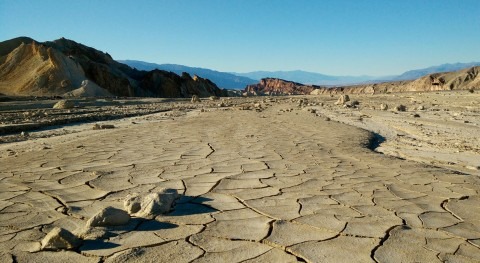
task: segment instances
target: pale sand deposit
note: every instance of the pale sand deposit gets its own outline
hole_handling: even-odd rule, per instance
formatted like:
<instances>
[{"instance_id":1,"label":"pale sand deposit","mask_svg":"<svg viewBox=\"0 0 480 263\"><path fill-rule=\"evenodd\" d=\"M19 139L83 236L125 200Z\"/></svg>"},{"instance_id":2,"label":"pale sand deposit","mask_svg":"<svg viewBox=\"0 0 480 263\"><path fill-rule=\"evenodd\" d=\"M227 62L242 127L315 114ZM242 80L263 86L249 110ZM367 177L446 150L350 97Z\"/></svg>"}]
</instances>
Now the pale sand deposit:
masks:
<instances>
[{"instance_id":1,"label":"pale sand deposit","mask_svg":"<svg viewBox=\"0 0 480 263\"><path fill-rule=\"evenodd\" d=\"M30 133L30 140L0 145L0 262L11 262L305 262L480 262L480 208L478 167L479 94L457 93L440 93L350 96L361 103L358 110L335 105L336 97L322 96L235 99L223 101L205 101L196 104L176 102L192 110L179 110L105 122L114 125L114 129L92 130L93 123L63 127L65 133L54 130ZM131 193L155 193L164 188L177 189L181 195L170 213L152 219L132 217L127 225L107 229L94 227L83 236L83 244L77 248L61 251L40 251L42 239L56 226L75 233L84 228L90 218L108 206L124 209L124 198ZM375 139L371 132L339 122L349 123L381 133L388 139L380 148L383 152L403 157L407 160L375 152L367 148ZM407 108L406 112L381 111L379 103L387 103L391 109L402 102ZM412 111L412 106L424 105L425 110ZM49 137L48 133L65 135ZM435 166L408 159L431 163Z\"/></svg>"}]
</instances>

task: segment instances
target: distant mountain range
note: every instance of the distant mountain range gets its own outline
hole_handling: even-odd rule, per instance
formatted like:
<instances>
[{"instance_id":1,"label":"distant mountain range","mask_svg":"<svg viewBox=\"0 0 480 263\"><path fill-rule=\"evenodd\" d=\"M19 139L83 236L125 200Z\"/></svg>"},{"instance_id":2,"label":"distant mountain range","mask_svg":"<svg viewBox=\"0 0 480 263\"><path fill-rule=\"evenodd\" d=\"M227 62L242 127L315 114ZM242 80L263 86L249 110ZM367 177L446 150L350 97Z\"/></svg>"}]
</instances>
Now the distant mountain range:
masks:
<instances>
[{"instance_id":1,"label":"distant mountain range","mask_svg":"<svg viewBox=\"0 0 480 263\"><path fill-rule=\"evenodd\" d=\"M392 76L386 77L362 76L341 76L327 75L319 73L310 72L299 70L293 71L257 71L246 73L232 73L234 74L258 80L265 78L272 78L281 79L307 84L328 86L343 85L347 85L363 83L368 82L374 82L378 80L384 80L389 78Z\"/></svg>"},{"instance_id":2,"label":"distant mountain range","mask_svg":"<svg viewBox=\"0 0 480 263\"><path fill-rule=\"evenodd\" d=\"M412 70L406 72L400 75L395 77L390 80L411 80L419 78L426 75L435 73L446 72L457 71L462 69L476 66L480 66L480 62L472 62L468 63L464 63L444 64L430 67L422 69Z\"/></svg>"},{"instance_id":3,"label":"distant mountain range","mask_svg":"<svg viewBox=\"0 0 480 263\"><path fill-rule=\"evenodd\" d=\"M209 79L221 88L234 89L243 89L248 85L255 84L260 80L266 78L271 78L282 79L307 84L329 86L340 86L383 82L405 80L413 80L429 74L435 73L455 71L466 68L476 66L480 66L480 62L445 64L422 69L411 70L399 75L389 76L337 76L299 70L289 71L255 71L246 73L228 72L221 72L209 69L172 64L158 64L132 60L120 60L118 61L140 70L150 70L157 69L169 71L179 74L183 72Z\"/></svg>"},{"instance_id":4,"label":"distant mountain range","mask_svg":"<svg viewBox=\"0 0 480 263\"><path fill-rule=\"evenodd\" d=\"M443 64L422 69L411 70L396 76L335 76L298 70L292 71L257 71L246 73L231 73L233 74L259 80L265 78L276 78L307 84L333 86L337 86L372 83L392 81L409 80L417 79L426 75L436 73L457 71L463 69L476 66L480 66L480 62L472 62L468 63Z\"/></svg>"},{"instance_id":5,"label":"distant mountain range","mask_svg":"<svg viewBox=\"0 0 480 263\"><path fill-rule=\"evenodd\" d=\"M229 89L244 89L248 85L258 82L258 80L232 74L231 73L221 72L209 69L194 67L172 64L158 64L134 60L118 60L118 62L124 63L131 67L135 68L139 70L144 70L148 71L156 69L168 71L173 72L180 75L185 71L191 75L196 75L210 80L215 83L219 87Z\"/></svg>"}]
</instances>

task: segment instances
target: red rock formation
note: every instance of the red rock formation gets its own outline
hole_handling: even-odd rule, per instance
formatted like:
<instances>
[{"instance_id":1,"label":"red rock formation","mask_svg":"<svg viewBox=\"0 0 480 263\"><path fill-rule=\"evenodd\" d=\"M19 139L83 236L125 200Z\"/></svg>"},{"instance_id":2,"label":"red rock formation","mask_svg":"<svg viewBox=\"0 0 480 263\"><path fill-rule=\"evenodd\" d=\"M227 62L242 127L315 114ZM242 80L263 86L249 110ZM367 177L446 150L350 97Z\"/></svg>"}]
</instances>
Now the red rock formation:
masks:
<instances>
[{"instance_id":1,"label":"red rock formation","mask_svg":"<svg viewBox=\"0 0 480 263\"><path fill-rule=\"evenodd\" d=\"M320 88L317 86L310 86L290 81L280 79L270 78L260 79L260 81L258 84L248 85L245 90L246 93L250 95L302 95L309 94L316 88Z\"/></svg>"}]
</instances>

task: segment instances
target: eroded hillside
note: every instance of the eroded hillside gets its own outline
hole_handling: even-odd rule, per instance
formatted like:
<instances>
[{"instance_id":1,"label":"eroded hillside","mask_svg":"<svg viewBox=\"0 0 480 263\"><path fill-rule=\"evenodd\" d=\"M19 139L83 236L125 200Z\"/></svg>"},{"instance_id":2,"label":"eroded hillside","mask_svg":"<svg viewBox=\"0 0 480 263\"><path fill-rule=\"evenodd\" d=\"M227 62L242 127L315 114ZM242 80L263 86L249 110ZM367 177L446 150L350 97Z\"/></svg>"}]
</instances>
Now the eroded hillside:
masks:
<instances>
[{"instance_id":1,"label":"eroded hillside","mask_svg":"<svg viewBox=\"0 0 480 263\"><path fill-rule=\"evenodd\" d=\"M184 74L180 76L170 72L160 70L146 71L137 70L113 60L109 54L64 38L49 42L40 43L28 38L18 38L0 43L0 93L8 95L24 95L47 96L55 95L78 96L130 96L173 97L189 97L196 95L203 97L215 95L219 96L226 95L226 91L221 90L212 82L201 77Z\"/></svg>"}]
</instances>

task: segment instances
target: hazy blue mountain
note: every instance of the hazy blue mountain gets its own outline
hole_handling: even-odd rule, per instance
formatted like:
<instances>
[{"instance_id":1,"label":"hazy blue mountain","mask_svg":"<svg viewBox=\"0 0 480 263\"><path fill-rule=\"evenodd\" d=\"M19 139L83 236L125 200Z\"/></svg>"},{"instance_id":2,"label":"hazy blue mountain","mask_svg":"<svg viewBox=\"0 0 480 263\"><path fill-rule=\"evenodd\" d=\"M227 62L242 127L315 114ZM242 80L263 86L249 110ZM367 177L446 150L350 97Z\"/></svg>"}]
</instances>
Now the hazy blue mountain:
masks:
<instances>
[{"instance_id":1,"label":"hazy blue mountain","mask_svg":"<svg viewBox=\"0 0 480 263\"><path fill-rule=\"evenodd\" d=\"M298 70L292 71L257 71L245 73L231 73L233 74L246 77L257 80L268 77L273 78L277 78L307 84L338 86L345 85L359 84L405 80L412 80L433 73L457 71L466 68L476 66L480 66L480 62L472 62L470 63L464 63L444 64L422 69L411 70L399 75L387 76L336 76Z\"/></svg>"},{"instance_id":2,"label":"hazy blue mountain","mask_svg":"<svg viewBox=\"0 0 480 263\"><path fill-rule=\"evenodd\" d=\"M445 64L422 69L411 70L399 75L387 76L337 76L299 70L289 71L255 71L246 73L226 72L221 72L203 68L198 68L172 64L158 64L132 60L119 60L123 63L141 70L151 70L156 68L173 72L180 75L183 72L209 79L221 88L234 89L243 89L248 85L257 83L261 78L277 78L304 84L309 84L331 86L336 86L371 83L404 80L413 80L432 73L455 71L474 66L480 65L480 62L463 63Z\"/></svg>"},{"instance_id":3,"label":"hazy blue mountain","mask_svg":"<svg viewBox=\"0 0 480 263\"><path fill-rule=\"evenodd\" d=\"M148 70L158 69L173 72L179 75L184 72L186 72L193 76L194 75L211 80L213 82L220 88L233 89L244 89L247 85L254 84L258 82L258 80L251 79L247 77L239 76L229 73L216 71L208 69L203 68L191 67L181 65L171 64L158 64L145 62L141 61L131 60L119 60L119 62L123 63L140 70Z\"/></svg>"},{"instance_id":4,"label":"hazy blue mountain","mask_svg":"<svg viewBox=\"0 0 480 263\"><path fill-rule=\"evenodd\" d=\"M480 62L472 62L468 63L464 63L444 64L421 69L407 71L404 73L392 79L393 80L411 80L416 79L429 74L442 72L446 72L457 71L462 69L480 65Z\"/></svg>"},{"instance_id":5,"label":"hazy blue mountain","mask_svg":"<svg viewBox=\"0 0 480 263\"><path fill-rule=\"evenodd\" d=\"M335 76L299 70L293 71L257 71L246 73L231 73L233 74L259 80L263 78L277 78L301 83L305 84L324 85L340 85L357 84L378 79L385 79L390 77L357 76Z\"/></svg>"}]
</instances>

